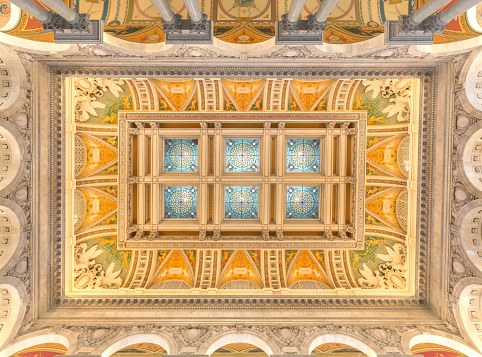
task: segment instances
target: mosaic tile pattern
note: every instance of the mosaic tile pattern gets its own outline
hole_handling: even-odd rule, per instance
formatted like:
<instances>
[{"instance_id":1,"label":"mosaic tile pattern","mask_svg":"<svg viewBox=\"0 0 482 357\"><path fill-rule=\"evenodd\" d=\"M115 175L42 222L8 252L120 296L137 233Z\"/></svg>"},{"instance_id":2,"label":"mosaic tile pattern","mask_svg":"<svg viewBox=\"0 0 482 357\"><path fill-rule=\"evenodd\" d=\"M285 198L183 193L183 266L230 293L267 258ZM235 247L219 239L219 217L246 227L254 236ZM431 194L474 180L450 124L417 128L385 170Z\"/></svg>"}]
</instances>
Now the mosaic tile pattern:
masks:
<instances>
[{"instance_id":1,"label":"mosaic tile pattern","mask_svg":"<svg viewBox=\"0 0 482 357\"><path fill-rule=\"evenodd\" d=\"M319 219L319 186L287 186L286 191L286 219Z\"/></svg>"},{"instance_id":2,"label":"mosaic tile pattern","mask_svg":"<svg viewBox=\"0 0 482 357\"><path fill-rule=\"evenodd\" d=\"M258 186L225 186L225 219L258 219Z\"/></svg>"},{"instance_id":3,"label":"mosaic tile pattern","mask_svg":"<svg viewBox=\"0 0 482 357\"><path fill-rule=\"evenodd\" d=\"M198 139L167 139L165 140L164 168L165 172L198 172Z\"/></svg>"},{"instance_id":4,"label":"mosaic tile pattern","mask_svg":"<svg viewBox=\"0 0 482 357\"><path fill-rule=\"evenodd\" d=\"M164 219L193 219L197 218L197 186L164 186Z\"/></svg>"},{"instance_id":5,"label":"mosaic tile pattern","mask_svg":"<svg viewBox=\"0 0 482 357\"><path fill-rule=\"evenodd\" d=\"M226 159L225 172L259 172L259 139L251 139L226 139L226 146L225 150L226 154Z\"/></svg>"},{"instance_id":6,"label":"mosaic tile pattern","mask_svg":"<svg viewBox=\"0 0 482 357\"><path fill-rule=\"evenodd\" d=\"M320 172L320 139L293 139L287 138L287 157L286 168L287 172Z\"/></svg>"}]
</instances>

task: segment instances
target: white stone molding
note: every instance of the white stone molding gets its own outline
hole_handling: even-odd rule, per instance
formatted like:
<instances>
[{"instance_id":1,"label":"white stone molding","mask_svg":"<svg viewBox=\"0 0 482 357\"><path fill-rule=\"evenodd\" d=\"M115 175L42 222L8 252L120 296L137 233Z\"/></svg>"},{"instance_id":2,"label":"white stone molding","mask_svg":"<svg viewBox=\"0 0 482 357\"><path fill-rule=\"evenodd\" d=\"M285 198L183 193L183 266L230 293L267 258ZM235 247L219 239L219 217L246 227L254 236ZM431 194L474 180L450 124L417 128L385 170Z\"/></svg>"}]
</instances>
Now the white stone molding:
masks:
<instances>
[{"instance_id":1,"label":"white stone molding","mask_svg":"<svg viewBox=\"0 0 482 357\"><path fill-rule=\"evenodd\" d=\"M164 348L167 352L167 354L172 354L176 351L175 342L169 337L163 334L162 335L155 332L135 334L130 333L128 334L122 334L116 339L112 340L108 340L107 344L102 345L95 349L91 354L96 355L100 355L103 357L108 357L123 348L134 344L143 343L150 343L158 345ZM101 336L103 329L99 328L97 334ZM85 347L84 345L79 347Z\"/></svg>"},{"instance_id":2,"label":"white stone molding","mask_svg":"<svg viewBox=\"0 0 482 357\"><path fill-rule=\"evenodd\" d=\"M24 300L27 294L24 286L19 279L11 277L2 277L0 280L0 348L12 339L13 339L17 332L24 317L27 306Z\"/></svg>"},{"instance_id":3,"label":"white stone molding","mask_svg":"<svg viewBox=\"0 0 482 357\"><path fill-rule=\"evenodd\" d=\"M27 220L23 211L16 203L6 199L0 198L0 272L7 272L16 262L18 256L21 252L25 243L26 233L24 228L27 224ZM27 269L27 260L16 263L15 268L16 271L23 274Z\"/></svg>"},{"instance_id":4,"label":"white stone molding","mask_svg":"<svg viewBox=\"0 0 482 357\"><path fill-rule=\"evenodd\" d=\"M20 337L12 341L7 347L0 351L0 357L7 357L20 351L40 344L51 343L61 344L67 348L67 355L75 350L76 342L76 337L74 333L65 329L58 330L50 329L37 331Z\"/></svg>"},{"instance_id":5,"label":"white stone molding","mask_svg":"<svg viewBox=\"0 0 482 357\"><path fill-rule=\"evenodd\" d=\"M266 336L250 331L244 331L240 332L234 331L230 331L222 334L216 334L209 339L199 348L198 353L201 354L211 355L213 353L219 348L232 343L247 343L255 346L261 349L268 355L281 354L281 352L272 341L266 339Z\"/></svg>"},{"instance_id":6,"label":"white stone molding","mask_svg":"<svg viewBox=\"0 0 482 357\"><path fill-rule=\"evenodd\" d=\"M328 331L324 333L317 332L314 337L314 334L310 335L306 338L301 347L301 353L308 355L318 346L327 343L339 343L343 344L348 345L361 351L369 357L375 357L379 354L383 354L383 352L376 346L358 336L350 336L346 334L336 333Z\"/></svg>"},{"instance_id":7,"label":"white stone molding","mask_svg":"<svg viewBox=\"0 0 482 357\"><path fill-rule=\"evenodd\" d=\"M462 135L458 139L456 163L459 172L460 179L467 190L476 197L482 197L482 120L471 127ZM459 192L458 200L463 201L462 193Z\"/></svg>"},{"instance_id":8,"label":"white stone molding","mask_svg":"<svg viewBox=\"0 0 482 357\"><path fill-rule=\"evenodd\" d=\"M12 49L0 43L0 117L6 117L18 111L22 106L26 98L26 89L27 75L19 56Z\"/></svg>"}]
</instances>

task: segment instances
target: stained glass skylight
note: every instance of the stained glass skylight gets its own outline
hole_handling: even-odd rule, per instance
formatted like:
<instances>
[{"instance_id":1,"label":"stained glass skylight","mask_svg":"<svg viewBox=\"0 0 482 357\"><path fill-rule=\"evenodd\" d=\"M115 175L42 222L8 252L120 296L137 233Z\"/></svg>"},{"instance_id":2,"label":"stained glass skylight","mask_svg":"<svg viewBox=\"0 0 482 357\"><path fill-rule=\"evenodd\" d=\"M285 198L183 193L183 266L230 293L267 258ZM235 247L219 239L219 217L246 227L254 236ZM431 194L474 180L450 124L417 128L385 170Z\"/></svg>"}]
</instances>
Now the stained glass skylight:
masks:
<instances>
[{"instance_id":1,"label":"stained glass skylight","mask_svg":"<svg viewBox=\"0 0 482 357\"><path fill-rule=\"evenodd\" d=\"M286 191L286 219L319 219L319 186L287 186Z\"/></svg>"},{"instance_id":2,"label":"stained glass skylight","mask_svg":"<svg viewBox=\"0 0 482 357\"><path fill-rule=\"evenodd\" d=\"M259 172L259 139L251 139L226 139L226 144L225 149L226 155L225 172Z\"/></svg>"},{"instance_id":3,"label":"stained glass skylight","mask_svg":"<svg viewBox=\"0 0 482 357\"><path fill-rule=\"evenodd\" d=\"M287 157L286 168L287 172L320 172L320 139L293 139L287 138Z\"/></svg>"},{"instance_id":4,"label":"stained glass skylight","mask_svg":"<svg viewBox=\"0 0 482 357\"><path fill-rule=\"evenodd\" d=\"M197 186L164 186L164 219L192 219L197 218Z\"/></svg>"},{"instance_id":5,"label":"stained glass skylight","mask_svg":"<svg viewBox=\"0 0 482 357\"><path fill-rule=\"evenodd\" d=\"M225 219L258 219L258 186L225 186Z\"/></svg>"},{"instance_id":6,"label":"stained glass skylight","mask_svg":"<svg viewBox=\"0 0 482 357\"><path fill-rule=\"evenodd\" d=\"M198 139L165 139L164 170L167 172L198 172Z\"/></svg>"}]
</instances>

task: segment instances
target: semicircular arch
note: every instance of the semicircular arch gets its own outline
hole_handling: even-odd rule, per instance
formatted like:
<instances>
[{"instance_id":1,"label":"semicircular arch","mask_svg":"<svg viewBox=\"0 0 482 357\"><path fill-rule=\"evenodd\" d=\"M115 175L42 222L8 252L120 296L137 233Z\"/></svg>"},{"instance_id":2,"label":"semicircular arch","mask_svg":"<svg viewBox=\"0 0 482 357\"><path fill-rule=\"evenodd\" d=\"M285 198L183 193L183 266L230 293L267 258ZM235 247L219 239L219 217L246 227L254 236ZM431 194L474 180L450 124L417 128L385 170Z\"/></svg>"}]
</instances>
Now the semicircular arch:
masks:
<instances>
[{"instance_id":1,"label":"semicircular arch","mask_svg":"<svg viewBox=\"0 0 482 357\"><path fill-rule=\"evenodd\" d=\"M97 354L103 357L108 357L112 355L116 352L123 348L136 344L141 343L149 343L156 344L160 346L165 349L168 354L173 354L173 349L174 343L166 336L154 333L148 334L142 334L126 335L122 335L113 342L109 340L109 344L100 347L92 354Z\"/></svg>"},{"instance_id":2,"label":"semicircular arch","mask_svg":"<svg viewBox=\"0 0 482 357\"><path fill-rule=\"evenodd\" d=\"M24 274L27 268L26 262L16 262L16 258L20 255L24 244L25 238L24 226L26 225L27 221L24 213L20 206L12 201L6 199L0 198L0 272L9 270L15 263L16 272L20 274Z\"/></svg>"},{"instance_id":3,"label":"semicircular arch","mask_svg":"<svg viewBox=\"0 0 482 357\"><path fill-rule=\"evenodd\" d=\"M454 224L458 227L458 235L460 243L462 247L462 251L465 258L465 262L471 265L474 270L482 274L482 199L478 199L470 202L463 206L458 213Z\"/></svg>"},{"instance_id":4,"label":"semicircular arch","mask_svg":"<svg viewBox=\"0 0 482 357\"><path fill-rule=\"evenodd\" d=\"M31 347L47 343L54 343L62 345L67 348L67 354L73 353L77 344L75 334L69 330L63 329L54 333L52 329L42 330L31 333L14 340L4 350L0 351L3 356L10 356L18 352Z\"/></svg>"},{"instance_id":5,"label":"semicircular arch","mask_svg":"<svg viewBox=\"0 0 482 357\"><path fill-rule=\"evenodd\" d=\"M369 357L376 357L378 353L377 354L376 348L373 348L367 344L367 343L357 336L350 336L346 334L333 333L325 332L327 333L318 334L315 336L311 336L311 338L307 338L304 344L302 353L310 354L315 348L321 345L328 343L339 343L347 345L357 349L365 354Z\"/></svg>"},{"instance_id":6,"label":"semicircular arch","mask_svg":"<svg viewBox=\"0 0 482 357\"><path fill-rule=\"evenodd\" d=\"M457 158L457 168L459 172L459 176L467 191L479 198L482 198L482 120L469 128L462 136L458 145Z\"/></svg>"},{"instance_id":7,"label":"semicircular arch","mask_svg":"<svg viewBox=\"0 0 482 357\"><path fill-rule=\"evenodd\" d=\"M458 351L468 356L481 357L482 355L476 351L465 344L450 338L445 337L440 335L430 334L420 334L415 336L410 340L409 344L410 348L418 344L428 343L445 346Z\"/></svg>"},{"instance_id":8,"label":"semicircular arch","mask_svg":"<svg viewBox=\"0 0 482 357\"><path fill-rule=\"evenodd\" d=\"M267 355L271 355L276 354L279 352L272 342L268 341L263 338L265 336L259 336L255 334L243 332L239 333L232 331L220 336L218 335L214 338L207 341L199 350L199 354L211 355L213 353L218 349L226 345L234 343L245 343L253 345L259 348L264 351Z\"/></svg>"},{"instance_id":9,"label":"semicircular arch","mask_svg":"<svg viewBox=\"0 0 482 357\"><path fill-rule=\"evenodd\" d=\"M18 55L10 48L1 44L0 45L0 112L2 117L6 117L13 114L21 108L26 98L26 89L27 76L22 63Z\"/></svg>"},{"instance_id":10,"label":"semicircular arch","mask_svg":"<svg viewBox=\"0 0 482 357\"><path fill-rule=\"evenodd\" d=\"M26 165L26 161L23 156L26 152L26 147L24 142L20 133L13 124L5 120L0 120L0 191L3 197L4 196L12 192L19 184L23 174Z\"/></svg>"},{"instance_id":11,"label":"semicircular arch","mask_svg":"<svg viewBox=\"0 0 482 357\"><path fill-rule=\"evenodd\" d=\"M26 306L23 301L23 300L26 295L26 291L24 286L21 281L13 277L2 277L0 280L0 347L1 347L8 343L16 334L19 328L25 314Z\"/></svg>"}]
</instances>

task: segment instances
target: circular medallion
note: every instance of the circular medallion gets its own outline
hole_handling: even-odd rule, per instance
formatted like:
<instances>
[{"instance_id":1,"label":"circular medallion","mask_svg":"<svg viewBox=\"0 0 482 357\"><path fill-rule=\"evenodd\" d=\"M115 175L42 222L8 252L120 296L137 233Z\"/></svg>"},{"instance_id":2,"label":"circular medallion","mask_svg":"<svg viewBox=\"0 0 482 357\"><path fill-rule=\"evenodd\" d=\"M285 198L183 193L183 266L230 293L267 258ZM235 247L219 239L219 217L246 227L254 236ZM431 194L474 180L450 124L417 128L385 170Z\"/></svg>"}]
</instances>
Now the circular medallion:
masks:
<instances>
[{"instance_id":1,"label":"circular medallion","mask_svg":"<svg viewBox=\"0 0 482 357\"><path fill-rule=\"evenodd\" d=\"M247 214L252 210L254 203L254 201L252 197L249 193L250 192L242 191L238 191L233 194L231 198L230 204L233 211L238 214Z\"/></svg>"},{"instance_id":2,"label":"circular medallion","mask_svg":"<svg viewBox=\"0 0 482 357\"><path fill-rule=\"evenodd\" d=\"M243 144L238 144L233 147L230 154L230 158L232 163L237 166L241 168L247 168L251 166L255 158L255 153L252 147L248 144L242 143Z\"/></svg>"},{"instance_id":3,"label":"circular medallion","mask_svg":"<svg viewBox=\"0 0 482 357\"><path fill-rule=\"evenodd\" d=\"M193 149L188 145L184 143L180 143L173 146L170 151L169 156L170 159L174 165L179 167L186 168L190 165L194 158Z\"/></svg>"},{"instance_id":4,"label":"circular medallion","mask_svg":"<svg viewBox=\"0 0 482 357\"><path fill-rule=\"evenodd\" d=\"M171 208L175 213L180 214L184 214L188 212L192 209L193 203L193 199L191 195L187 192L185 191L175 191L171 196L169 199L169 203Z\"/></svg>"},{"instance_id":5,"label":"circular medallion","mask_svg":"<svg viewBox=\"0 0 482 357\"><path fill-rule=\"evenodd\" d=\"M315 202L312 195L309 193L305 191L299 191L295 193L294 193L291 200L291 206L296 213L301 214L306 214L313 210Z\"/></svg>"}]
</instances>

